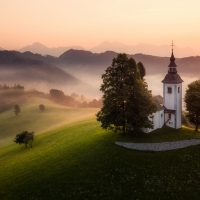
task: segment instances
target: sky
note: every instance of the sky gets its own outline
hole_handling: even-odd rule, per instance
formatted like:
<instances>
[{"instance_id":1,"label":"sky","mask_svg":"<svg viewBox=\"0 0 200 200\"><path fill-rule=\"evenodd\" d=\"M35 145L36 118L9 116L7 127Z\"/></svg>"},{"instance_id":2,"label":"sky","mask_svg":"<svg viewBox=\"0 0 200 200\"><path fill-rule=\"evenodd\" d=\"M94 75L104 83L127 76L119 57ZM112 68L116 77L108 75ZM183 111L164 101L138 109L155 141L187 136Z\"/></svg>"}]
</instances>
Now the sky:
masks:
<instances>
[{"instance_id":1,"label":"sky","mask_svg":"<svg viewBox=\"0 0 200 200\"><path fill-rule=\"evenodd\" d=\"M145 43L157 45L168 44L173 40L176 46L181 48L190 47L200 51L200 0L107 0L0 0L0 47L8 50L15 49L19 49L27 45L39 42L50 48L62 46L72 46L77 45L87 49L91 48L98 45L104 41L115 41L130 45L135 45L139 43Z\"/></svg>"}]
</instances>

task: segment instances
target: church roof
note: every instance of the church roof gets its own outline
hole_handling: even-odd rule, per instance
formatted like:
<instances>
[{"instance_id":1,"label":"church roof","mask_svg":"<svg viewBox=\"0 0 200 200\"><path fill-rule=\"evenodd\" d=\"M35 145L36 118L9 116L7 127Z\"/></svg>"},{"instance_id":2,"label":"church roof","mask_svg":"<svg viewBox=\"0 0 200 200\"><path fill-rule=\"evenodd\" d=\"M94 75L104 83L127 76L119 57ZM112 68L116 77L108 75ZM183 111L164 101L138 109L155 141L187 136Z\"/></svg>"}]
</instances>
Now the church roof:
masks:
<instances>
[{"instance_id":1,"label":"church roof","mask_svg":"<svg viewBox=\"0 0 200 200\"><path fill-rule=\"evenodd\" d=\"M176 84L184 82L183 81L179 75L180 74L172 74L168 73L162 81L163 83Z\"/></svg>"},{"instance_id":2,"label":"church roof","mask_svg":"<svg viewBox=\"0 0 200 200\"><path fill-rule=\"evenodd\" d=\"M165 109L164 112L165 113L175 114L176 111L171 109Z\"/></svg>"},{"instance_id":3,"label":"church roof","mask_svg":"<svg viewBox=\"0 0 200 200\"><path fill-rule=\"evenodd\" d=\"M173 49L172 48L172 53L170 59L170 63L168 67L169 68L168 73L162 81L164 83L175 84L182 83L183 81L179 75L178 73L177 75L177 66L175 62L175 58L173 53Z\"/></svg>"}]
</instances>

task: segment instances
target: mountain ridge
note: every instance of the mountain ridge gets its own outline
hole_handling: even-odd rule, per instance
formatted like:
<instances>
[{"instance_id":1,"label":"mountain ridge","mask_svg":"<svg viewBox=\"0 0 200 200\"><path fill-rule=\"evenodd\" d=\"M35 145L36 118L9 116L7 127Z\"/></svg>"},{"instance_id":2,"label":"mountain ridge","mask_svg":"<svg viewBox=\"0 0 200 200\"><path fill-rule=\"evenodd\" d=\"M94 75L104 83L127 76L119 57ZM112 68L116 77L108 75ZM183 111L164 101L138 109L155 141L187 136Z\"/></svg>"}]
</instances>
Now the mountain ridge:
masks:
<instances>
[{"instance_id":1,"label":"mountain ridge","mask_svg":"<svg viewBox=\"0 0 200 200\"><path fill-rule=\"evenodd\" d=\"M1 83L7 83L4 77L10 77L10 81L11 80L15 79L16 73L11 74L6 72L8 71L1 70L10 67L12 73L13 71L12 65L14 62L14 67L20 71L20 77L22 78L17 80L25 79L29 82L29 76L31 80L31 78L35 77L42 81L45 86L50 84L51 88L59 88L67 93L70 91L88 95L92 94L99 97L101 95L99 88L102 83L101 75L105 73L106 68L112 64L113 58L117 56L117 53L112 51L107 51L103 53L93 53L89 51L79 50L74 50L72 49L65 52L58 57L51 56L49 55L43 56L39 54L34 54L30 52L26 52L22 53L15 51L12 52L12 54L7 54L2 56L2 54L9 51L0 51L0 66L1 72L0 77ZM167 57L163 57L141 54L131 54L127 56L134 58L137 63L141 61L144 65L146 70L146 78L151 77L155 77L162 79L166 74L168 70L168 66L170 62L170 58L171 54ZM200 56L194 56L182 58L176 58L176 52L173 53L176 59L177 68L178 72L182 76L190 78L192 80L200 74ZM55 78L53 70L49 75L44 71L54 67L60 68L59 72L64 74ZM70 83L67 78L60 78L66 73L73 76L77 81L79 79L78 84L72 82ZM157 88L156 78L153 81L152 78L148 82L151 87ZM27 70L32 66L37 66L36 71L32 70ZM42 73L38 73L38 68L40 68L41 72ZM11 84L18 83L22 83L16 81ZM160 94L157 90L155 94ZM35 84L37 89L38 85L39 84ZM30 87L34 87L33 83ZM76 88L72 86L77 86Z\"/></svg>"},{"instance_id":2,"label":"mountain ridge","mask_svg":"<svg viewBox=\"0 0 200 200\"><path fill-rule=\"evenodd\" d=\"M37 53L43 55L49 55L53 56L58 57L62 54L68 50L72 49L77 50L83 50L90 51L93 53L102 53L106 51L112 51L130 54L134 54L139 53L157 56L161 56L163 57L168 56L171 50L171 46L166 44L158 45L149 44L143 43L139 43L135 45L129 45L121 43L116 41L114 42L105 41L92 48L88 49L86 49L80 46L73 46L59 47L49 48L42 44L38 42L31 44L33 45L28 45L16 51L18 51L22 53L28 51L32 52L33 53ZM190 47L181 48L177 46L175 47L176 51L176 57L180 58L184 57L195 56L200 55L199 51Z\"/></svg>"},{"instance_id":3,"label":"mountain ridge","mask_svg":"<svg viewBox=\"0 0 200 200\"><path fill-rule=\"evenodd\" d=\"M16 51L0 51L0 68L2 73L1 73L0 77L1 83L6 83L10 82L15 83L22 83L26 82L30 84L33 83L44 83L47 85L63 85L61 84L74 85L81 84L81 81L76 78L58 67L47 62L26 57L21 53Z\"/></svg>"},{"instance_id":4,"label":"mountain ridge","mask_svg":"<svg viewBox=\"0 0 200 200\"><path fill-rule=\"evenodd\" d=\"M171 49L171 46L169 45L164 44L162 45L156 45L143 43L139 43L135 45L128 45L118 42L112 42L106 41L94 47L89 50L95 53L99 53L110 50L110 51L114 51L124 53L124 52L128 54L135 54L139 53L157 56L161 56L164 57L168 55ZM189 47L182 48L176 47L176 56L179 57L185 57L197 55L200 55L200 52L199 52L196 50Z\"/></svg>"},{"instance_id":5,"label":"mountain ridge","mask_svg":"<svg viewBox=\"0 0 200 200\"><path fill-rule=\"evenodd\" d=\"M25 52L29 51L33 53L37 53L43 55L59 56L64 52L70 49L74 49L83 50L84 48L80 46L71 46L61 47L57 47L49 48L42 44L38 42L33 43L32 45L28 45L18 50L18 51L22 53Z\"/></svg>"}]
</instances>

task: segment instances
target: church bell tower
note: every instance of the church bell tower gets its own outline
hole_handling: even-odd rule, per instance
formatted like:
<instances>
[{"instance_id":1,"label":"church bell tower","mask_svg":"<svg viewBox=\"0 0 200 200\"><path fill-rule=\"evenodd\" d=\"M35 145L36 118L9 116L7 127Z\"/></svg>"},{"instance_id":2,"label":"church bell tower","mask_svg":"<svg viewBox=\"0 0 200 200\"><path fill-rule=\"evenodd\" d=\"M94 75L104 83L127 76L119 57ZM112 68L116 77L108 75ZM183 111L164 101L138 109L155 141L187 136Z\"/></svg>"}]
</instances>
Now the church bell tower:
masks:
<instances>
[{"instance_id":1,"label":"church bell tower","mask_svg":"<svg viewBox=\"0 0 200 200\"><path fill-rule=\"evenodd\" d=\"M175 58L173 52L173 47L174 45L172 40L172 52L170 60L170 63L168 67L168 72L164 79L163 81L162 79L163 87L163 101L165 109L164 114L164 124L168 126L176 129L181 128L182 124L182 83L183 81L177 72L177 66L175 62Z\"/></svg>"}]
</instances>

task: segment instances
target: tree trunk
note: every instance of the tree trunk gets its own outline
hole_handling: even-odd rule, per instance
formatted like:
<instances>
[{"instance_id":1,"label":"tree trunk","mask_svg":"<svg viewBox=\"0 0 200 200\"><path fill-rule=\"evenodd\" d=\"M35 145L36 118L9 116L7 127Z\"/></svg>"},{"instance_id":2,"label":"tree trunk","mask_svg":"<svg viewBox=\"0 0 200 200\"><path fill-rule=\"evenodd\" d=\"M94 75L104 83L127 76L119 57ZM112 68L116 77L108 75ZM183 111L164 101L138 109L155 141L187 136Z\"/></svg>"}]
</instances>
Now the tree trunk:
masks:
<instances>
[{"instance_id":1,"label":"tree trunk","mask_svg":"<svg viewBox=\"0 0 200 200\"><path fill-rule=\"evenodd\" d=\"M123 134L125 134L125 125L123 125Z\"/></svg>"},{"instance_id":2,"label":"tree trunk","mask_svg":"<svg viewBox=\"0 0 200 200\"><path fill-rule=\"evenodd\" d=\"M199 115L196 114L196 122L195 131L198 132L199 120Z\"/></svg>"}]
</instances>

